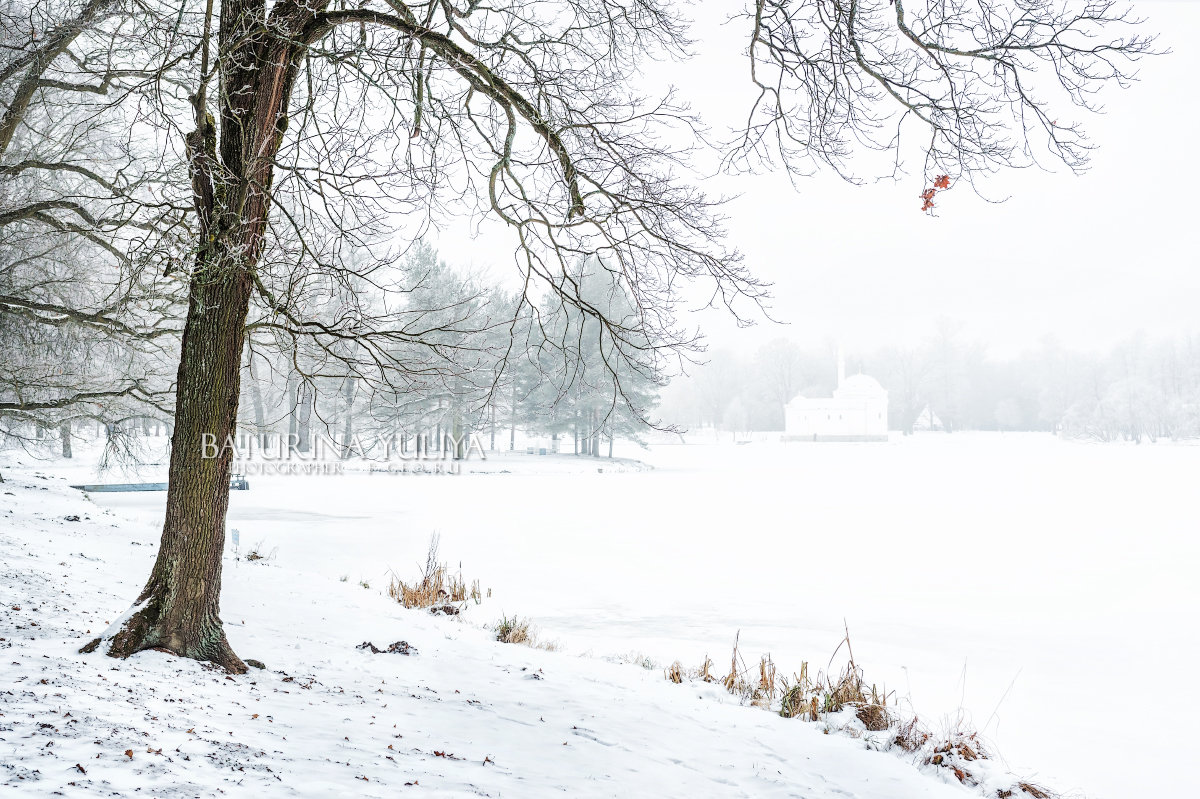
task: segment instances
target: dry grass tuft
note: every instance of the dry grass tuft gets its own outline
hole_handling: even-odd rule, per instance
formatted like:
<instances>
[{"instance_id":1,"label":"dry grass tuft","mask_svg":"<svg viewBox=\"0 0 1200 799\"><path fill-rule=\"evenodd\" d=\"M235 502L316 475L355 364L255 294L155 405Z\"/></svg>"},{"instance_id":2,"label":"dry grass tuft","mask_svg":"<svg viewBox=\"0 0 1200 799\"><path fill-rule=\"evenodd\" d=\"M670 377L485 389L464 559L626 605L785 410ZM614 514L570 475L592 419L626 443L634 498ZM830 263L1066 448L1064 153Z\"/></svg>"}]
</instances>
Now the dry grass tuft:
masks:
<instances>
[{"instance_id":1,"label":"dry grass tuft","mask_svg":"<svg viewBox=\"0 0 1200 799\"><path fill-rule=\"evenodd\" d=\"M966 762L970 762L981 759L988 759L988 755L978 740L977 733L957 733L935 747L934 752L927 761L934 765L940 765L949 760L956 758Z\"/></svg>"},{"instance_id":2,"label":"dry grass tuft","mask_svg":"<svg viewBox=\"0 0 1200 799\"><path fill-rule=\"evenodd\" d=\"M420 578L416 582L409 584L393 575L388 587L388 595L407 608L429 608L436 612L446 612L457 615L459 608L455 607L471 600L479 605L483 595L477 579L468 586L461 573L451 574L445 563L439 558L439 540L436 534L431 539Z\"/></svg>"},{"instance_id":3,"label":"dry grass tuft","mask_svg":"<svg viewBox=\"0 0 1200 799\"><path fill-rule=\"evenodd\" d=\"M767 708L772 704L777 688L777 670L769 655L763 655L759 662L756 676L746 665L740 653L739 645L740 631L733 646L729 673L719 681L729 693L740 697L742 702L758 707Z\"/></svg>"},{"instance_id":4,"label":"dry grass tuft","mask_svg":"<svg viewBox=\"0 0 1200 799\"><path fill-rule=\"evenodd\" d=\"M919 719L915 716L906 723L899 726L892 743L907 752L913 753L922 748L932 736L920 723Z\"/></svg>"},{"instance_id":5,"label":"dry grass tuft","mask_svg":"<svg viewBox=\"0 0 1200 799\"><path fill-rule=\"evenodd\" d=\"M799 718L809 721L816 721L819 713L818 703L813 690L813 685L808 676L808 662L802 662L800 672L793 674L794 683L783 677L779 714L785 718Z\"/></svg>"},{"instance_id":6,"label":"dry grass tuft","mask_svg":"<svg viewBox=\"0 0 1200 799\"><path fill-rule=\"evenodd\" d=\"M546 651L558 651L560 647L559 641L545 641L540 639L536 629L528 619L524 619L515 616L511 618L504 616L495 626L496 640L503 643L518 644Z\"/></svg>"},{"instance_id":7,"label":"dry grass tuft","mask_svg":"<svg viewBox=\"0 0 1200 799\"><path fill-rule=\"evenodd\" d=\"M877 732L888 730L891 725L891 715L885 706L877 704L863 704L856 707L855 715L868 731Z\"/></svg>"},{"instance_id":8,"label":"dry grass tuft","mask_svg":"<svg viewBox=\"0 0 1200 799\"><path fill-rule=\"evenodd\" d=\"M465 602L468 596L466 584L461 575L460 573L449 577L446 591L449 601L457 603Z\"/></svg>"},{"instance_id":9,"label":"dry grass tuft","mask_svg":"<svg viewBox=\"0 0 1200 799\"><path fill-rule=\"evenodd\" d=\"M269 552L264 551L264 541L260 541L253 545L244 557L244 560L251 562L264 560L268 561L273 559L276 554L277 550L273 549Z\"/></svg>"},{"instance_id":10,"label":"dry grass tuft","mask_svg":"<svg viewBox=\"0 0 1200 799\"><path fill-rule=\"evenodd\" d=\"M815 698L809 698L803 688L797 684L788 688L783 694L780 701L779 715L785 718L800 718L807 721L816 721L819 711Z\"/></svg>"},{"instance_id":11,"label":"dry grass tuft","mask_svg":"<svg viewBox=\"0 0 1200 799\"><path fill-rule=\"evenodd\" d=\"M925 765L931 765L949 770L961 784L973 787L980 783L968 766L974 761L990 759L980 740L976 732L953 732L944 740L937 743L930 754L923 761Z\"/></svg>"},{"instance_id":12,"label":"dry grass tuft","mask_svg":"<svg viewBox=\"0 0 1200 799\"><path fill-rule=\"evenodd\" d=\"M664 670L667 679L674 683L679 684L685 681L699 681L707 683L715 683L719 681L712 673L713 661L706 656L704 663L699 668L691 669L684 667L680 661L676 660ZM647 668L653 668L653 663L648 659L637 655L638 659L627 662L635 662Z\"/></svg>"},{"instance_id":13,"label":"dry grass tuft","mask_svg":"<svg viewBox=\"0 0 1200 799\"><path fill-rule=\"evenodd\" d=\"M774 701L777 685L777 670L768 653L760 658L759 669L759 679L751 699L751 703L764 709L769 709Z\"/></svg>"},{"instance_id":14,"label":"dry grass tuft","mask_svg":"<svg viewBox=\"0 0 1200 799\"><path fill-rule=\"evenodd\" d=\"M532 641L531 630L531 625L528 619L521 619L517 617L510 619L506 616L496 625L496 640L503 643L528 645Z\"/></svg>"}]
</instances>

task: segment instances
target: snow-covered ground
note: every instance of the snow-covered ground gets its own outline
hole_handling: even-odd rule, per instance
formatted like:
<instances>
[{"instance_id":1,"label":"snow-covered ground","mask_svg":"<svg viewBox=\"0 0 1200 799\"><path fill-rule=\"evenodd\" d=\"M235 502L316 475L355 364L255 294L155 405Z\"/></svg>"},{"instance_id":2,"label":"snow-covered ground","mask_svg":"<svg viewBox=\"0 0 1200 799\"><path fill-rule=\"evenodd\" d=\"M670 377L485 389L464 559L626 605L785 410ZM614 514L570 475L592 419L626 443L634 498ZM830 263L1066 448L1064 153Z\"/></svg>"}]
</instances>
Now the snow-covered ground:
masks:
<instances>
[{"instance_id":1,"label":"snow-covered ground","mask_svg":"<svg viewBox=\"0 0 1200 799\"><path fill-rule=\"evenodd\" d=\"M251 476L251 491L234 493L229 518L242 544L274 555L267 563L228 562L224 613L236 650L269 664L252 688L154 654L120 664L91 658L80 671L61 630L4 651L29 670L23 691L42 690L33 666L44 653L73 685L59 708L76 703L95 717L115 694L103 675L136 692L142 683L187 704L176 709L155 699L144 714L126 702L128 733L167 737L169 724L220 732L264 755L251 761L271 766L245 779L282 780L298 791L352 771L395 786L407 781L521 797L568 786L572 794L819 796L877 790L890 797L963 788L874 772L910 764L760 711L733 707L709 687L672 687L658 673L571 655L635 653L697 667L707 653L722 667L737 632L748 661L768 651L783 671L824 667L848 622L858 660L874 679L933 722L962 715L992 738L1012 769L1053 787L1099 797L1180 795L1189 778L1185 743L1200 707L1187 690L1162 689L1200 669L1198 559L1200 447L1078 444L1035 435L924 435L879 445L706 444L620 452L656 468L520 454L468 464L464 475ZM49 587L70 569L69 598L44 602L72 608L45 623L97 629L127 606L149 570L163 494L96 494L93 500L138 524L98 528L63 523L58 536L24 541L24 557L38 557ZM565 652L545 653L490 643L471 625L406 613L379 595L390 571L411 576L436 530L445 556L495 593L467 615L479 623L515 613L530 616ZM404 638L420 655L366 655L352 648L366 638L381 646ZM38 465L80 483L94 478L87 466ZM406 738L375 745L374 733L388 718ZM162 678L180 669L203 687L188 693ZM428 713L432 695L446 703L484 702L445 713ZM559 761L562 742L596 749ZM562 735L573 726L588 730L588 744ZM212 720L257 713L224 730ZM503 768L469 771L489 755ZM276 669L313 686L298 692ZM460 762L427 754L434 749L468 757ZM540 667L545 680L523 680ZM278 701L267 713L249 707Z\"/></svg>"},{"instance_id":2,"label":"snow-covered ground","mask_svg":"<svg viewBox=\"0 0 1200 799\"><path fill-rule=\"evenodd\" d=\"M0 794L23 796L393 796L405 791L432 796L864 797L954 799L969 790L905 758L864 748L871 736L823 735L823 727L740 706L714 684L672 685L658 670L498 643L476 623L403 609L371 590L269 561L227 563L223 613L232 644L244 656L264 660L267 668L236 677L161 653L145 652L125 661L75 652L129 603L152 559L157 531L90 504L61 479L9 464L0 496L0 555L6 567L0 586ZM407 654L371 653L356 646L367 639L382 646L401 639L411 648Z\"/></svg>"}]
</instances>

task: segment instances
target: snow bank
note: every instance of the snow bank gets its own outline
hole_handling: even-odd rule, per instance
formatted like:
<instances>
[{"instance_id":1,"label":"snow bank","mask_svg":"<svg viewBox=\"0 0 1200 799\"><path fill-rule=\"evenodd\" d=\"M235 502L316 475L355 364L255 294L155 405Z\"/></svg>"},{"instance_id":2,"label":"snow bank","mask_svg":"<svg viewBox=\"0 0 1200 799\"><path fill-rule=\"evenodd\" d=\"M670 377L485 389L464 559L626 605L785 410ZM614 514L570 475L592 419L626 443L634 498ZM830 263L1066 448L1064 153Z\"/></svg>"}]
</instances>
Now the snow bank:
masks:
<instances>
[{"instance_id":1,"label":"snow bank","mask_svg":"<svg viewBox=\"0 0 1200 799\"><path fill-rule=\"evenodd\" d=\"M196 795L391 796L403 791L439 796L863 797L895 799L976 795L955 783L931 778L910 761L869 750L860 740L735 704L716 685L671 685L659 671L496 643L480 624L490 611L487 605L472 609L475 623L405 610L373 591L267 562L226 561L223 613L231 642L242 657L262 660L267 667L236 678L162 653L145 652L125 661L75 652L129 607L152 563L158 531L97 508L58 478L20 467L6 470L0 490L0 557L6 565L0 600L0 794L17 788L21 795ZM382 647L405 640L416 652L406 655L355 648L367 639Z\"/></svg>"}]
</instances>

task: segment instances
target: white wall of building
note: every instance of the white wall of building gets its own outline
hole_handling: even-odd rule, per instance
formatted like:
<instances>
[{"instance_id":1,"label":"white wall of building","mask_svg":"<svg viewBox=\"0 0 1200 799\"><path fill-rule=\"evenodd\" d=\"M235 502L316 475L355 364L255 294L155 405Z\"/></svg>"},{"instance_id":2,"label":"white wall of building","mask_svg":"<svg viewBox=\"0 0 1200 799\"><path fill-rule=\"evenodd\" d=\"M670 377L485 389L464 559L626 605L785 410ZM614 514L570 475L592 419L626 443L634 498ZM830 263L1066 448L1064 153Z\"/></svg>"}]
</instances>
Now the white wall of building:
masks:
<instances>
[{"instance_id":1,"label":"white wall of building","mask_svg":"<svg viewBox=\"0 0 1200 799\"><path fill-rule=\"evenodd\" d=\"M798 441L813 440L887 440L887 392L872 378L861 374L839 381L839 386L832 398L813 398L797 397L785 406L785 439Z\"/></svg>"}]
</instances>

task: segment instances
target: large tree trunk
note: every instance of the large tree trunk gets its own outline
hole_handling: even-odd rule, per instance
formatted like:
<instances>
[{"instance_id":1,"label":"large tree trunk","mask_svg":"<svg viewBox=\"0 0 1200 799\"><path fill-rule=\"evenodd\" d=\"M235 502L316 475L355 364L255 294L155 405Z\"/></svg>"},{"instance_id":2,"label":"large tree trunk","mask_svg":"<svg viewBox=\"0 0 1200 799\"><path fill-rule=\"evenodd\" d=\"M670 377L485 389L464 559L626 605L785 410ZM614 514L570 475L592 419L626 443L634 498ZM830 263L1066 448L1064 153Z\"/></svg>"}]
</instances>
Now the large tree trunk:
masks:
<instances>
[{"instance_id":1,"label":"large tree trunk","mask_svg":"<svg viewBox=\"0 0 1200 799\"><path fill-rule=\"evenodd\" d=\"M297 409L296 404L298 385L297 377L293 368L289 365L286 383L284 401L288 409L288 431L287 446L289 453L295 446L298 439Z\"/></svg>"},{"instance_id":2,"label":"large tree trunk","mask_svg":"<svg viewBox=\"0 0 1200 799\"><path fill-rule=\"evenodd\" d=\"M61 450L62 457L68 459L72 458L72 426L70 421L66 420L60 424Z\"/></svg>"},{"instance_id":3,"label":"large tree trunk","mask_svg":"<svg viewBox=\"0 0 1200 799\"><path fill-rule=\"evenodd\" d=\"M466 443L464 440L465 434L462 418L461 410L456 401L452 408L452 417L450 439L452 450L452 458L455 460L462 460L465 456L467 450Z\"/></svg>"},{"instance_id":4,"label":"large tree trunk","mask_svg":"<svg viewBox=\"0 0 1200 799\"><path fill-rule=\"evenodd\" d=\"M437 416L434 441L437 453L442 453L444 449L442 415L442 400L439 398L437 402Z\"/></svg>"},{"instance_id":5,"label":"large tree trunk","mask_svg":"<svg viewBox=\"0 0 1200 799\"><path fill-rule=\"evenodd\" d=\"M148 582L135 603L135 610L112 639L107 653L122 658L145 649L160 648L185 657L214 662L232 673L244 673L247 667L230 648L218 614L232 448L222 445L234 436L239 394L244 328L251 288L249 275L242 269L221 269L193 280L178 374L175 421L170 460L166 515L158 556ZM84 649L90 652L101 642L99 638Z\"/></svg>"},{"instance_id":6,"label":"large tree trunk","mask_svg":"<svg viewBox=\"0 0 1200 799\"><path fill-rule=\"evenodd\" d=\"M255 376L253 368L253 353L247 346L246 372L250 382L250 390L253 407L256 436L260 450L265 450L268 446L268 432L266 428L265 406L260 384Z\"/></svg>"},{"instance_id":7,"label":"large tree trunk","mask_svg":"<svg viewBox=\"0 0 1200 799\"><path fill-rule=\"evenodd\" d=\"M311 419L313 411L315 391L307 379L302 378L297 390L297 396L295 402L296 430L296 451L303 453L308 453L312 445L312 426Z\"/></svg>"},{"instance_id":8,"label":"large tree trunk","mask_svg":"<svg viewBox=\"0 0 1200 799\"><path fill-rule=\"evenodd\" d=\"M205 84L193 97L196 128L186 139L198 229L197 252L189 289L189 305L182 338L164 528L156 563L131 612L107 635L109 655L124 657L149 648L163 649L181 656L213 662L231 672L244 673L247 668L228 643L218 614L232 446L238 407L245 328L255 269L261 256L269 212L273 167L287 117L287 107L303 49L302 32L325 3L276 2L265 25L266 6L264 0L222 0L218 34L220 131L207 107ZM200 72L206 74L209 55L206 40ZM95 650L103 639L95 639L83 651Z\"/></svg>"},{"instance_id":9,"label":"large tree trunk","mask_svg":"<svg viewBox=\"0 0 1200 799\"><path fill-rule=\"evenodd\" d=\"M354 430L354 404L356 381L353 376L348 376L343 385L343 395L345 403L342 442L342 455L343 459L351 457L354 452L353 442Z\"/></svg>"},{"instance_id":10,"label":"large tree trunk","mask_svg":"<svg viewBox=\"0 0 1200 799\"><path fill-rule=\"evenodd\" d=\"M515 437L517 406L517 389L515 380L514 378L512 389L510 412L509 447L510 452L515 450Z\"/></svg>"}]
</instances>

